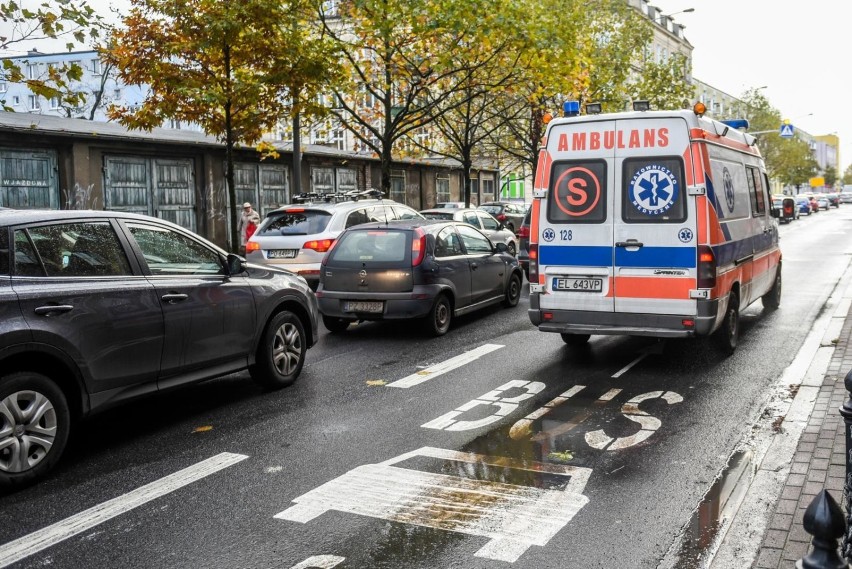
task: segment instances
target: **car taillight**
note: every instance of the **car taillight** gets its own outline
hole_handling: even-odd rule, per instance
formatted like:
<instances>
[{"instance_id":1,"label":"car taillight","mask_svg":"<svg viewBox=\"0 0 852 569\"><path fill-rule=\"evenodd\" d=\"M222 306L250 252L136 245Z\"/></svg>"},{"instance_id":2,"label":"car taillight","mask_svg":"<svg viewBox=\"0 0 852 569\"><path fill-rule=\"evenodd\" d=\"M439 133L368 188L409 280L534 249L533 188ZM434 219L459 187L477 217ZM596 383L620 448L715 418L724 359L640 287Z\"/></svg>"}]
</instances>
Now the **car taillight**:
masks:
<instances>
[{"instance_id":1,"label":"car taillight","mask_svg":"<svg viewBox=\"0 0 852 569\"><path fill-rule=\"evenodd\" d=\"M538 245L530 242L528 256L529 254L528 278L530 283L538 283Z\"/></svg>"},{"instance_id":2,"label":"car taillight","mask_svg":"<svg viewBox=\"0 0 852 569\"><path fill-rule=\"evenodd\" d=\"M331 242L330 246L329 246L328 250L322 260L321 263L324 267L326 265L328 260L330 257L332 252L336 245L337 245L338 241L334 240L330 240Z\"/></svg>"},{"instance_id":3,"label":"car taillight","mask_svg":"<svg viewBox=\"0 0 852 569\"><path fill-rule=\"evenodd\" d=\"M715 287L716 283L716 277L717 269L715 256L711 248L705 245L698 246L698 288L705 288L710 289Z\"/></svg>"},{"instance_id":4,"label":"car taillight","mask_svg":"<svg viewBox=\"0 0 852 569\"><path fill-rule=\"evenodd\" d=\"M259 251L261 247L259 243L254 241L248 241L246 244L246 253L257 251Z\"/></svg>"},{"instance_id":5,"label":"car taillight","mask_svg":"<svg viewBox=\"0 0 852 569\"><path fill-rule=\"evenodd\" d=\"M310 249L320 253L324 253L330 250L335 240L331 239L324 239L322 240L314 240L304 243L303 248L306 249Z\"/></svg>"},{"instance_id":6,"label":"car taillight","mask_svg":"<svg viewBox=\"0 0 852 569\"><path fill-rule=\"evenodd\" d=\"M507 218L505 214L501 213L496 216L496 218L497 220L502 222L506 220Z\"/></svg>"},{"instance_id":7,"label":"car taillight","mask_svg":"<svg viewBox=\"0 0 852 569\"><path fill-rule=\"evenodd\" d=\"M527 240L530 236L530 227L526 225L523 225L519 228L518 233L518 237L521 238L527 238Z\"/></svg>"},{"instance_id":8,"label":"car taillight","mask_svg":"<svg viewBox=\"0 0 852 569\"><path fill-rule=\"evenodd\" d=\"M424 231L420 228L416 228L412 241L412 266L414 267L419 265L424 260L426 249L426 236Z\"/></svg>"}]
</instances>

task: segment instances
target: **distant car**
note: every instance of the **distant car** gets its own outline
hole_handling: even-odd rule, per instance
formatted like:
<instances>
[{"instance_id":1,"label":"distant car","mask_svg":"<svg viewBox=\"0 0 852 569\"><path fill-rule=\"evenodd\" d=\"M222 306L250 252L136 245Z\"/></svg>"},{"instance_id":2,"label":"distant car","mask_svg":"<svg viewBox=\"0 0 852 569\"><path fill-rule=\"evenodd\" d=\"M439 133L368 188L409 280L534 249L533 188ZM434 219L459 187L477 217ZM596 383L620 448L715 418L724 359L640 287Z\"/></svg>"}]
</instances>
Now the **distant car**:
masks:
<instances>
[{"instance_id":1,"label":"distant car","mask_svg":"<svg viewBox=\"0 0 852 569\"><path fill-rule=\"evenodd\" d=\"M772 197L773 208L779 211L779 221L783 223L788 223L795 220L799 217L799 211L795 201L792 197L781 195L776 195Z\"/></svg>"},{"instance_id":2,"label":"distant car","mask_svg":"<svg viewBox=\"0 0 852 569\"><path fill-rule=\"evenodd\" d=\"M811 209L811 213L816 213L820 211L820 206L814 194L808 193L798 195L802 196L807 199Z\"/></svg>"},{"instance_id":3,"label":"distant car","mask_svg":"<svg viewBox=\"0 0 852 569\"><path fill-rule=\"evenodd\" d=\"M505 227L516 234L522 223L526 210L523 204L517 204L513 202L490 202L481 204L478 209L482 209L490 214L497 220L505 225Z\"/></svg>"},{"instance_id":4,"label":"distant car","mask_svg":"<svg viewBox=\"0 0 852 569\"><path fill-rule=\"evenodd\" d=\"M247 369L255 381L268 388L281 388L295 381L303 368L307 350L317 342L319 316L316 297L303 279L289 272L246 263L242 257L229 253L180 226L152 217L115 211L3 210L0 214L0 364L0 487L22 486L43 476L58 462L77 420L101 409L179 386Z\"/></svg>"},{"instance_id":5,"label":"distant car","mask_svg":"<svg viewBox=\"0 0 852 569\"><path fill-rule=\"evenodd\" d=\"M518 231L519 247L517 257L528 281L529 279L529 250L530 228L532 208L528 208L526 212L521 225Z\"/></svg>"},{"instance_id":6,"label":"distant car","mask_svg":"<svg viewBox=\"0 0 852 569\"><path fill-rule=\"evenodd\" d=\"M379 224L373 223L351 227L342 233L324 260L317 295L324 325L330 332L340 333L355 321L406 319L421 319L424 327L431 335L440 336L447 332L454 316L501 302L507 307L517 307L521 293L522 272L516 258L509 254L505 243L493 243L481 232L463 222L435 220L407 220Z\"/></svg>"},{"instance_id":7,"label":"distant car","mask_svg":"<svg viewBox=\"0 0 852 569\"><path fill-rule=\"evenodd\" d=\"M433 209L451 209L464 208L466 207L464 202L438 202Z\"/></svg>"},{"instance_id":8,"label":"distant car","mask_svg":"<svg viewBox=\"0 0 852 569\"><path fill-rule=\"evenodd\" d=\"M841 203L852 203L852 191L845 191L844 189L844 191L840 193L840 199Z\"/></svg>"},{"instance_id":9,"label":"distant car","mask_svg":"<svg viewBox=\"0 0 852 569\"><path fill-rule=\"evenodd\" d=\"M453 220L468 223L485 234L494 243L502 242L506 244L511 255L516 255L518 250L518 239L515 234L498 221L491 215L485 211L471 208L449 209L427 209L420 212L424 217L431 219Z\"/></svg>"},{"instance_id":10,"label":"distant car","mask_svg":"<svg viewBox=\"0 0 852 569\"><path fill-rule=\"evenodd\" d=\"M810 200L807 196L799 195L794 197L797 207L799 211L800 215L811 215L812 211Z\"/></svg>"},{"instance_id":11,"label":"distant car","mask_svg":"<svg viewBox=\"0 0 852 569\"><path fill-rule=\"evenodd\" d=\"M828 210L830 207L830 202L828 198L825 194L815 194L814 197L818 204L818 208Z\"/></svg>"},{"instance_id":12,"label":"distant car","mask_svg":"<svg viewBox=\"0 0 852 569\"><path fill-rule=\"evenodd\" d=\"M831 192L824 194L828 200L831 207L839 208L841 202L840 193L836 192Z\"/></svg>"},{"instance_id":13,"label":"distant car","mask_svg":"<svg viewBox=\"0 0 852 569\"><path fill-rule=\"evenodd\" d=\"M381 193L363 192L357 195L342 196L343 201L336 201L340 197L308 195L303 198L303 203L295 203L268 213L246 245L246 259L251 262L271 265L294 272L305 278L314 290L318 286L321 261L339 234L345 229L354 225L375 221L381 222L399 219L423 219L422 215L412 208L394 201L374 198Z\"/></svg>"}]
</instances>

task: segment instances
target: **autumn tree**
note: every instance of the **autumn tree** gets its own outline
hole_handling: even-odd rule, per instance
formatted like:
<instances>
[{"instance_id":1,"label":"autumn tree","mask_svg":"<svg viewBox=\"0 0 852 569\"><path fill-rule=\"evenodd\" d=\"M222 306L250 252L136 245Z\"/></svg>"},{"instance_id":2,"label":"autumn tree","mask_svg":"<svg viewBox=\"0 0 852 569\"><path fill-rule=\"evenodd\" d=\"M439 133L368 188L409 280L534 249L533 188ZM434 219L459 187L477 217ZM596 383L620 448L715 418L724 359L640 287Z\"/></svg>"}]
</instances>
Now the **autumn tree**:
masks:
<instances>
[{"instance_id":1,"label":"autumn tree","mask_svg":"<svg viewBox=\"0 0 852 569\"><path fill-rule=\"evenodd\" d=\"M555 114L565 100L574 99L583 102L604 102L613 110L620 110L630 75L630 63L634 53L642 51L650 36L650 30L637 11L622 0L537 0L528 10L532 15L527 26L520 30L528 39L519 67L526 71L525 77L503 93L496 102L501 117L506 117L492 141L496 148L528 167L535 179L540 142L545 130L544 115Z\"/></svg>"},{"instance_id":2,"label":"autumn tree","mask_svg":"<svg viewBox=\"0 0 852 569\"><path fill-rule=\"evenodd\" d=\"M7 35L0 37L0 49L5 53L24 42L67 39L66 48L72 50L78 42L97 41L104 27L103 20L85 0L59 0L28 8L13 0L0 3L0 18L4 23ZM3 80L9 83L23 84L36 95L50 99L58 97L62 105L79 106L85 102L85 95L74 89L75 83L82 78L83 69L76 63L67 63L49 67L37 75L31 75L25 72L26 60L2 59ZM3 111L15 111L1 100Z\"/></svg>"},{"instance_id":3,"label":"autumn tree","mask_svg":"<svg viewBox=\"0 0 852 569\"><path fill-rule=\"evenodd\" d=\"M446 107L442 106L471 70L457 66L450 53L460 45L465 45L474 34L471 23L469 3L457 0L340 0L333 12L321 10L319 16L328 34L333 37L342 54L345 82L334 90L335 104L331 111L335 118L358 139L360 146L375 153L381 159L381 191L389 195L391 186L391 167L400 139L430 124Z\"/></svg>"},{"instance_id":4,"label":"autumn tree","mask_svg":"<svg viewBox=\"0 0 852 569\"><path fill-rule=\"evenodd\" d=\"M106 62L115 66L122 82L132 85L147 85L151 91L137 108L113 107L109 115L128 127L149 130L169 119L198 124L206 132L224 142L226 149L226 177L229 208L237 212L234 173L234 147L258 143L264 132L273 128L283 116L296 111L310 115L321 110L309 102L333 80L335 55L332 46L313 23L313 6L309 0L131 0L131 9L120 28L113 32L109 47L103 52ZM238 251L237 219L230 215L231 248ZM290 103L295 99L303 102L297 109Z\"/></svg>"},{"instance_id":5,"label":"autumn tree","mask_svg":"<svg viewBox=\"0 0 852 569\"><path fill-rule=\"evenodd\" d=\"M837 169L835 167L828 165L830 166L826 166L823 172L823 176L825 180L825 185L828 187L834 187L838 179Z\"/></svg>"},{"instance_id":6,"label":"autumn tree","mask_svg":"<svg viewBox=\"0 0 852 569\"><path fill-rule=\"evenodd\" d=\"M689 61L685 55L678 53L673 53L664 61L646 61L636 79L629 89L632 100L648 100L652 109L669 110L691 108L695 90L693 86L689 81Z\"/></svg>"},{"instance_id":7,"label":"autumn tree","mask_svg":"<svg viewBox=\"0 0 852 569\"><path fill-rule=\"evenodd\" d=\"M852 184L852 164L850 164L845 170L841 181L843 185L848 185Z\"/></svg>"}]
</instances>

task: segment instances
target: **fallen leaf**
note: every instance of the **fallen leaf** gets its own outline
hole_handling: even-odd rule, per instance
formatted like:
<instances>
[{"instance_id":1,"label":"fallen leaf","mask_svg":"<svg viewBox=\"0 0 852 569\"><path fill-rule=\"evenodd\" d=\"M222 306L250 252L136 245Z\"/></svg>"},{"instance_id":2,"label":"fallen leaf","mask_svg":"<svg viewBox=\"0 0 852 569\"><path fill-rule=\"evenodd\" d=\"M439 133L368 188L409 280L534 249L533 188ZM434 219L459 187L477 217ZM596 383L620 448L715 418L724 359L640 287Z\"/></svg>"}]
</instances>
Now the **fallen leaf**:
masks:
<instances>
[{"instance_id":1,"label":"fallen leaf","mask_svg":"<svg viewBox=\"0 0 852 569\"><path fill-rule=\"evenodd\" d=\"M564 451L560 452L552 452L548 454L548 458L550 458L559 461L567 462L573 459L573 454L569 451Z\"/></svg>"},{"instance_id":2,"label":"fallen leaf","mask_svg":"<svg viewBox=\"0 0 852 569\"><path fill-rule=\"evenodd\" d=\"M199 433L211 431L213 428L213 426L207 425L208 426L204 426L196 427L193 431L193 433Z\"/></svg>"},{"instance_id":3,"label":"fallen leaf","mask_svg":"<svg viewBox=\"0 0 852 569\"><path fill-rule=\"evenodd\" d=\"M387 384L387 381L383 380L367 380L366 383L369 386L383 386Z\"/></svg>"}]
</instances>

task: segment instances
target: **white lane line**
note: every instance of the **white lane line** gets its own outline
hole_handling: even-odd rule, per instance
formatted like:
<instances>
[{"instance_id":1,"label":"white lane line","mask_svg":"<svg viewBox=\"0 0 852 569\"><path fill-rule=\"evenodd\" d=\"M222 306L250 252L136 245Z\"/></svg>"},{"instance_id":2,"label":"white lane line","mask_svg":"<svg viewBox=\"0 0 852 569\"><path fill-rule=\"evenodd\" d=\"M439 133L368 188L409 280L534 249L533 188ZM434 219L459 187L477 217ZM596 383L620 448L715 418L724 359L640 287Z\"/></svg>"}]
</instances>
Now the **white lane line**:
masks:
<instances>
[{"instance_id":1,"label":"white lane line","mask_svg":"<svg viewBox=\"0 0 852 569\"><path fill-rule=\"evenodd\" d=\"M443 362L422 370L392 383L386 387L409 388L418 385L436 377L473 361L504 346L493 344L486 344Z\"/></svg>"},{"instance_id":2,"label":"white lane line","mask_svg":"<svg viewBox=\"0 0 852 569\"><path fill-rule=\"evenodd\" d=\"M618 378L622 375L628 371L642 360L650 354L645 352L633 361L610 377L614 378Z\"/></svg>"},{"instance_id":3,"label":"white lane line","mask_svg":"<svg viewBox=\"0 0 852 569\"><path fill-rule=\"evenodd\" d=\"M125 494L98 505L61 521L1 546L0 547L0 568L6 567L69 538L86 531L110 519L248 458L244 455L227 453L217 455Z\"/></svg>"}]
</instances>

